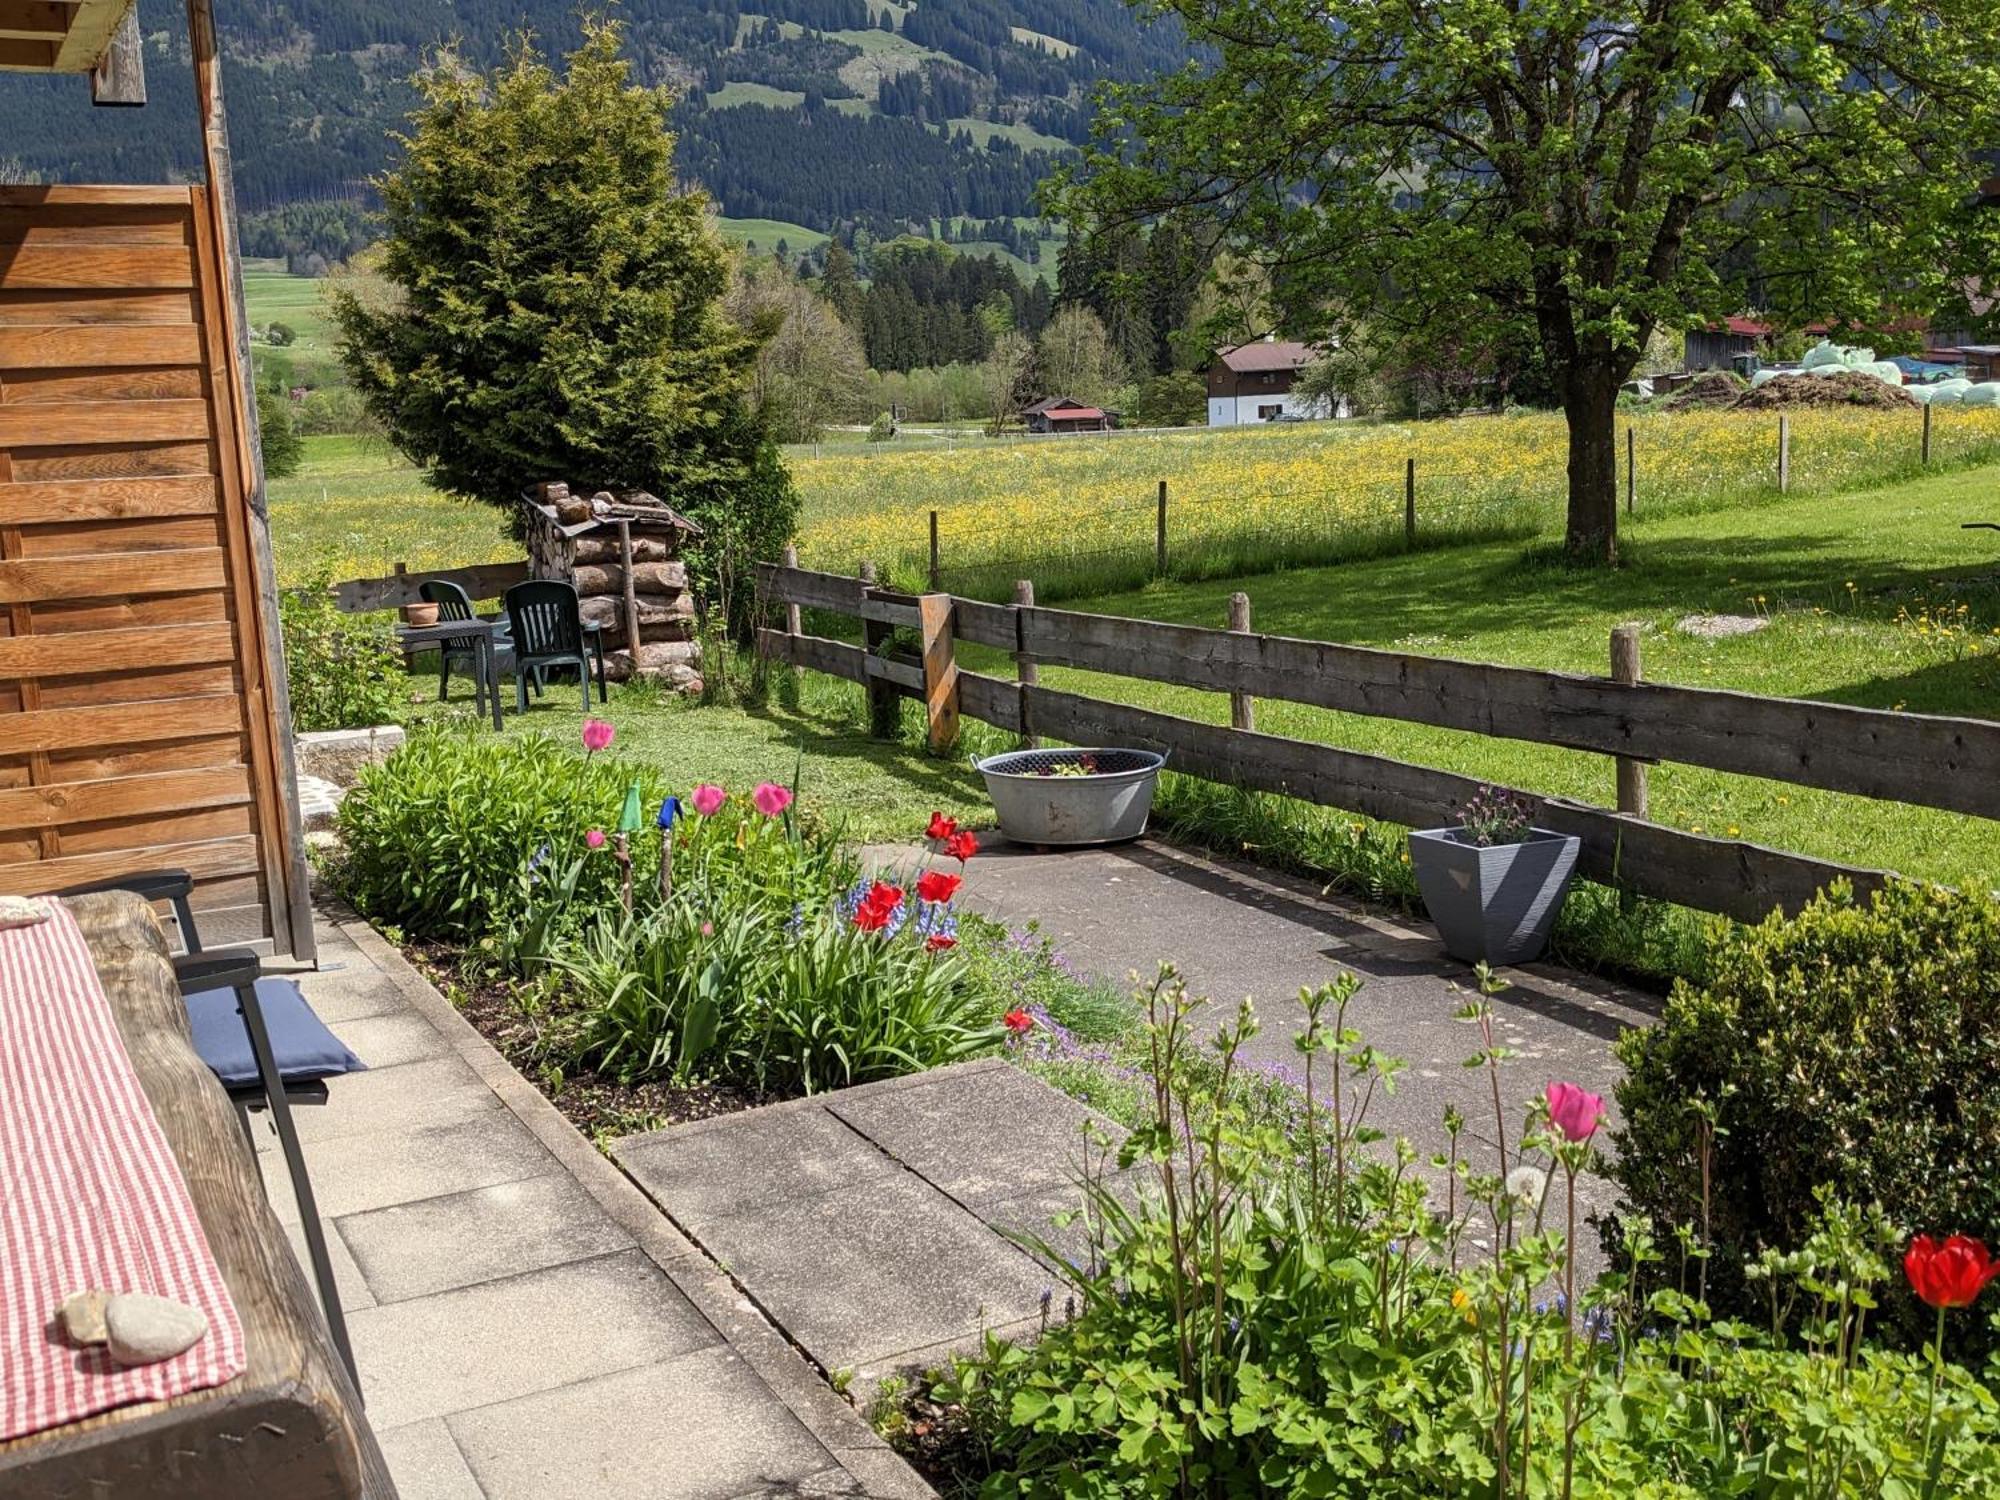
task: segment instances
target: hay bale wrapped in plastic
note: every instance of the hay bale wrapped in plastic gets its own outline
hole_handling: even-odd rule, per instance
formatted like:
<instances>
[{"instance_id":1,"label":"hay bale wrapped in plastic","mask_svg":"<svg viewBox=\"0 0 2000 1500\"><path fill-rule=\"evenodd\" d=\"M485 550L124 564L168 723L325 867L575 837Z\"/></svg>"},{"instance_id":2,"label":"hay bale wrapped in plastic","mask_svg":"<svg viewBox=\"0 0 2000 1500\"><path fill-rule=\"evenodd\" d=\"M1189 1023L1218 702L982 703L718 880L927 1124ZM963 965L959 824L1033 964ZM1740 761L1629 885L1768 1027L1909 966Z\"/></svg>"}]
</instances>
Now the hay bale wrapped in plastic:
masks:
<instances>
[{"instance_id":1,"label":"hay bale wrapped in plastic","mask_svg":"<svg viewBox=\"0 0 2000 1500\"><path fill-rule=\"evenodd\" d=\"M1931 405L1935 393L1932 387L1918 385L1909 385L1904 387L1906 394L1921 405Z\"/></svg>"},{"instance_id":2,"label":"hay bale wrapped in plastic","mask_svg":"<svg viewBox=\"0 0 2000 1500\"><path fill-rule=\"evenodd\" d=\"M1943 382L1928 388L1928 404L1935 406L1945 406L1962 404L1963 391L1968 387L1969 382Z\"/></svg>"},{"instance_id":3,"label":"hay bale wrapped in plastic","mask_svg":"<svg viewBox=\"0 0 2000 1500\"><path fill-rule=\"evenodd\" d=\"M1873 375L1889 384L1899 386L1905 384L1902 368L1891 361L1872 361L1866 365L1857 367L1865 372Z\"/></svg>"},{"instance_id":4,"label":"hay bale wrapped in plastic","mask_svg":"<svg viewBox=\"0 0 2000 1500\"><path fill-rule=\"evenodd\" d=\"M1970 407L1991 407L2000 406L2000 380L1971 384L1961 397L1961 404Z\"/></svg>"},{"instance_id":5,"label":"hay bale wrapped in plastic","mask_svg":"<svg viewBox=\"0 0 2000 1500\"><path fill-rule=\"evenodd\" d=\"M1750 378L1751 389L1755 389L1778 377L1781 372L1775 369L1763 368L1754 372Z\"/></svg>"},{"instance_id":6,"label":"hay bale wrapped in plastic","mask_svg":"<svg viewBox=\"0 0 2000 1500\"><path fill-rule=\"evenodd\" d=\"M1807 371L1816 371L1824 367L1840 367L1844 365L1843 350L1829 341L1823 340L1806 353L1801 362L1801 368Z\"/></svg>"}]
</instances>

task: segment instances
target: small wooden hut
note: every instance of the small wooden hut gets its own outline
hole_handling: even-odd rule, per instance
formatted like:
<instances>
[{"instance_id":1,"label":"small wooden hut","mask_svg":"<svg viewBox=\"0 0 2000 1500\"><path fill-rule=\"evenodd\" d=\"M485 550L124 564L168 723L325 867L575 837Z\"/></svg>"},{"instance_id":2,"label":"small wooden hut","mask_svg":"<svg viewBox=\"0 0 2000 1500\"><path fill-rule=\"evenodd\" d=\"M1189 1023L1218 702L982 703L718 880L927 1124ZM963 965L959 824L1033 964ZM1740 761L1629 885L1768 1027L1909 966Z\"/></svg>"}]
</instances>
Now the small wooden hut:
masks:
<instances>
[{"instance_id":1,"label":"small wooden hut","mask_svg":"<svg viewBox=\"0 0 2000 1500\"><path fill-rule=\"evenodd\" d=\"M561 482L535 486L523 499L523 527L531 577L568 581L578 590L584 622L603 627L607 676L614 681L648 677L682 691L699 690L701 661L694 602L681 553L687 539L701 535L699 527L650 494L636 491L578 496Z\"/></svg>"},{"instance_id":2,"label":"small wooden hut","mask_svg":"<svg viewBox=\"0 0 2000 1500\"><path fill-rule=\"evenodd\" d=\"M313 936L240 276L215 28L210 0L187 0L205 180L192 186L0 186L0 893L36 893L165 866L190 870L204 941L261 943L280 953L310 957ZM146 93L135 0L0 5L0 70L71 75L101 104L143 105Z\"/></svg>"}]
</instances>

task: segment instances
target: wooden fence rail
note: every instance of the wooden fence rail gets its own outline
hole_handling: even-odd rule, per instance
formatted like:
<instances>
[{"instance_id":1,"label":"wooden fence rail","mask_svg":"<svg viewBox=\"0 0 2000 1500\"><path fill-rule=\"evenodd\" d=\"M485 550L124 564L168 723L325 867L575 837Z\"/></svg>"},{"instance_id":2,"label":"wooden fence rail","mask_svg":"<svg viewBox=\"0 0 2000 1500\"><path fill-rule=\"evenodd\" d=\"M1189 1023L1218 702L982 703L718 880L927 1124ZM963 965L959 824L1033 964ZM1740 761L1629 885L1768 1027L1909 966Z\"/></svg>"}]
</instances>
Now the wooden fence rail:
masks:
<instances>
[{"instance_id":1,"label":"wooden fence rail","mask_svg":"<svg viewBox=\"0 0 2000 1500\"><path fill-rule=\"evenodd\" d=\"M1659 760L2000 818L2000 724L1621 680L1637 676L1637 661L1620 658L1616 677L1595 678L1247 633L870 588L856 578L765 565L758 570L763 601L847 616L872 626L874 650L785 629L759 631L762 654L927 702L935 742L947 742L960 714L1029 738L1159 749L1178 772L1418 827L1446 823L1481 781L1387 757L1197 720L1040 685L1034 667L1055 664L1232 694L1244 707L1257 696L1605 754L1627 769ZM1845 879L1866 894L1891 873L1660 825L1640 815L1560 798L1538 798L1544 825L1582 839L1581 872L1607 885L1744 920L1799 907L1830 880ZM958 639L999 648L1015 657L1018 681L965 670L953 655ZM884 625L919 632L922 660L899 660L886 653Z\"/></svg>"}]
</instances>

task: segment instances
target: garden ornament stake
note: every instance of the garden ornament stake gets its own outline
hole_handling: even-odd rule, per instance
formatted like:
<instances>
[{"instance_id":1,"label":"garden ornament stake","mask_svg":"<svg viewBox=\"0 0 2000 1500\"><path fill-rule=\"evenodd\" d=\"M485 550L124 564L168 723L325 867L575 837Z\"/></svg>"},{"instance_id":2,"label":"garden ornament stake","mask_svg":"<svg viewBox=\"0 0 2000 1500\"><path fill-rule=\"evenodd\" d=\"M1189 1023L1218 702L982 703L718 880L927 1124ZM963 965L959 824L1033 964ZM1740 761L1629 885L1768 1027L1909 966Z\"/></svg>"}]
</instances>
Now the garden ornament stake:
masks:
<instances>
[{"instance_id":1,"label":"garden ornament stake","mask_svg":"<svg viewBox=\"0 0 2000 1500\"><path fill-rule=\"evenodd\" d=\"M662 802L656 817L656 825L660 831L661 849L659 872L660 897L663 907L670 901L672 888L673 827L680 814L679 798L668 796Z\"/></svg>"},{"instance_id":2,"label":"garden ornament stake","mask_svg":"<svg viewBox=\"0 0 2000 1500\"><path fill-rule=\"evenodd\" d=\"M639 783L635 780L628 788L617 827L616 844L616 857L620 866L622 902L628 916L633 909L633 886L630 836L641 827L641 793Z\"/></svg>"}]
</instances>

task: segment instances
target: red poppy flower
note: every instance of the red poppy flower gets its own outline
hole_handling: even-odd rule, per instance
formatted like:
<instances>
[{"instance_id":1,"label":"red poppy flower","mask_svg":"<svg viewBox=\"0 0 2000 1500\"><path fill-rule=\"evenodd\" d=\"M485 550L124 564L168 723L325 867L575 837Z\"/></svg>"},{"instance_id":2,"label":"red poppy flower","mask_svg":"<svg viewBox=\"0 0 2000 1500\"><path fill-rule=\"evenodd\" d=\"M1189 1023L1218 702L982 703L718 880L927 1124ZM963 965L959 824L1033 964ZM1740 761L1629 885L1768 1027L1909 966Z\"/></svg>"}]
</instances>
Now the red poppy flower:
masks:
<instances>
[{"instance_id":1,"label":"red poppy flower","mask_svg":"<svg viewBox=\"0 0 2000 1500\"><path fill-rule=\"evenodd\" d=\"M951 838L958 831L955 819L949 818L940 812L934 812L927 829L927 837L932 840L942 842Z\"/></svg>"},{"instance_id":2,"label":"red poppy flower","mask_svg":"<svg viewBox=\"0 0 2000 1500\"><path fill-rule=\"evenodd\" d=\"M916 887L918 898L926 903L942 904L950 902L962 884L962 877L935 870L926 872L919 877Z\"/></svg>"},{"instance_id":3,"label":"red poppy flower","mask_svg":"<svg viewBox=\"0 0 2000 1500\"><path fill-rule=\"evenodd\" d=\"M854 917L855 926L864 931L878 931L886 927L903 900L905 894L900 887L888 882L876 881L857 907Z\"/></svg>"},{"instance_id":4,"label":"red poppy flower","mask_svg":"<svg viewBox=\"0 0 2000 1500\"><path fill-rule=\"evenodd\" d=\"M1022 1035L1033 1029L1035 1022L1033 1016L1024 1009L1017 1008L1006 1013L1002 1018L1002 1024L1011 1032L1017 1035Z\"/></svg>"},{"instance_id":5,"label":"red poppy flower","mask_svg":"<svg viewBox=\"0 0 2000 1500\"><path fill-rule=\"evenodd\" d=\"M2000 1275L2000 1263L1993 1263L1983 1242L1965 1235L1952 1235L1940 1243L1925 1234L1915 1237L1903 1261L1906 1274L1914 1291L1923 1302L1938 1310L1970 1306L1986 1283Z\"/></svg>"},{"instance_id":6,"label":"red poppy flower","mask_svg":"<svg viewBox=\"0 0 2000 1500\"><path fill-rule=\"evenodd\" d=\"M976 853L979 846L975 835L969 830L953 832L945 841L944 852L962 864Z\"/></svg>"},{"instance_id":7,"label":"red poppy flower","mask_svg":"<svg viewBox=\"0 0 2000 1500\"><path fill-rule=\"evenodd\" d=\"M926 939L926 946L928 950L934 952L944 951L954 948L957 944L957 938L946 934L933 934Z\"/></svg>"}]
</instances>

